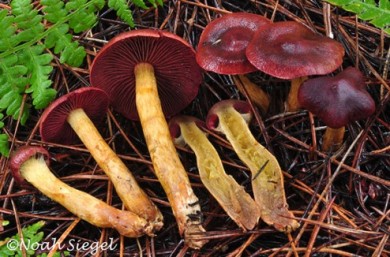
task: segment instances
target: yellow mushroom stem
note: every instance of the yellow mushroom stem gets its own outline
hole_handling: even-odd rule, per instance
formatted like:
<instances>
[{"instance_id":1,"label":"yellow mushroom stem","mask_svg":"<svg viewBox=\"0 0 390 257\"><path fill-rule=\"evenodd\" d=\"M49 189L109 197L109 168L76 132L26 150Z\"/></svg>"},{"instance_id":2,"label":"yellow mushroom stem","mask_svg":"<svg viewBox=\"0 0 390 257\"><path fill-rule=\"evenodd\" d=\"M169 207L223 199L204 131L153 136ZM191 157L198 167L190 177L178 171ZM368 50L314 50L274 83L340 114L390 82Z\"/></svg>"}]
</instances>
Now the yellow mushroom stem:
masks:
<instances>
[{"instance_id":1,"label":"yellow mushroom stem","mask_svg":"<svg viewBox=\"0 0 390 257\"><path fill-rule=\"evenodd\" d=\"M306 76L300 77L292 79L289 93L287 99L286 103L286 107L285 107L287 112L293 112L298 111L301 107L301 106L298 101L298 92L300 87L302 83L308 79L307 75Z\"/></svg>"},{"instance_id":2,"label":"yellow mushroom stem","mask_svg":"<svg viewBox=\"0 0 390 257\"><path fill-rule=\"evenodd\" d=\"M326 152L337 151L341 146L343 142L345 131L345 126L338 128L333 128L327 127L323 136L322 149L322 151Z\"/></svg>"},{"instance_id":3,"label":"yellow mushroom stem","mask_svg":"<svg viewBox=\"0 0 390 257\"><path fill-rule=\"evenodd\" d=\"M135 213L150 222L157 232L163 225L162 221L163 219L162 214L146 194L139 186L136 180L127 167L105 141L85 112L81 109L76 109L71 112L68 117L67 120L70 125L89 151L97 163L105 173L113 184L118 195L124 204L127 210Z\"/></svg>"},{"instance_id":4,"label":"yellow mushroom stem","mask_svg":"<svg viewBox=\"0 0 390 257\"><path fill-rule=\"evenodd\" d=\"M263 114L267 113L269 106L270 102L270 98L268 94L263 90L262 91L261 87L250 81L248 77L244 75L235 75L237 76L233 76L233 80L236 85L238 89L242 94L247 95L250 99L256 106L260 108L260 109Z\"/></svg>"},{"instance_id":5,"label":"yellow mushroom stem","mask_svg":"<svg viewBox=\"0 0 390 257\"><path fill-rule=\"evenodd\" d=\"M130 211L124 211L117 209L94 197L84 192L71 187L60 180L53 175L43 158L30 158L21 165L20 172L23 178L34 186L46 196L60 204L76 216L100 228L114 228L122 235L128 237L139 237L145 234L153 236L153 227L149 222Z\"/></svg>"},{"instance_id":6,"label":"yellow mushroom stem","mask_svg":"<svg viewBox=\"0 0 390 257\"><path fill-rule=\"evenodd\" d=\"M232 145L239 158L248 166L252 174L252 184L255 200L260 207L261 215L263 221L281 231L289 232L299 227L299 223L294 218L293 213L288 210L284 189L283 176L279 165L275 157L256 140L250 131L245 119L240 113L235 110L233 106L223 108L219 108L217 112L219 122L218 129L224 133L229 141Z\"/></svg>"},{"instance_id":7,"label":"yellow mushroom stem","mask_svg":"<svg viewBox=\"0 0 390 257\"><path fill-rule=\"evenodd\" d=\"M188 144L195 154L201 180L207 189L236 224L243 229L253 229L258 222L260 215L260 211L256 203L247 192L245 192L244 188L235 181L233 177L226 174L221 161L217 152L204 133L196 124L193 120L184 117L179 119L179 116L177 120L181 131L181 136L175 142L179 145L183 145Z\"/></svg>"},{"instance_id":8,"label":"yellow mushroom stem","mask_svg":"<svg viewBox=\"0 0 390 257\"><path fill-rule=\"evenodd\" d=\"M185 241L188 246L192 248L201 248L206 241L201 239L204 229L201 224L202 219L202 215L199 201L193 191L187 174L179 158L169 131L168 125L162 110L161 104L158 93L156 78L155 78L153 66L147 63L141 63L136 65L135 69L136 85L136 105L141 124L146 142L154 168L155 173L161 184L167 196L177 222L180 234L184 236Z\"/></svg>"}]
</instances>

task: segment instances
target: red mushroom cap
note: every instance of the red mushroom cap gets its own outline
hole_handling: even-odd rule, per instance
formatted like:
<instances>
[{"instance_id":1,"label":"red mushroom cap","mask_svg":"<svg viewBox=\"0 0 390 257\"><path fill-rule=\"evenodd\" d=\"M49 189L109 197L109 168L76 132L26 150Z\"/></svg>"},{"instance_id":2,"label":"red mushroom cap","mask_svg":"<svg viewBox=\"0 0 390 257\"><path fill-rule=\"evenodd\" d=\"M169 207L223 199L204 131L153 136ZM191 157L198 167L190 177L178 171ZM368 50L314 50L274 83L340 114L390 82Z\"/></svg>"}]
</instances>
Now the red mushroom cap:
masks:
<instances>
[{"instance_id":1,"label":"red mushroom cap","mask_svg":"<svg viewBox=\"0 0 390 257\"><path fill-rule=\"evenodd\" d=\"M213 130L218 130L219 120L219 119L217 114L219 110L224 109L222 108L232 107L238 112L247 116L246 121L250 120L252 116L252 110L250 105L248 102L234 99L231 99L227 100L223 100L213 105L211 109L210 109L206 118L206 125L208 129Z\"/></svg>"},{"instance_id":2,"label":"red mushroom cap","mask_svg":"<svg viewBox=\"0 0 390 257\"><path fill-rule=\"evenodd\" d=\"M24 180L24 179L21 174L20 169L24 162L31 158L36 158L42 156L45 160L48 166L49 164L49 156L50 156L47 150L42 147L34 146L21 146L17 151L12 154L10 158L9 165L11 171L14 178L17 183L23 184Z\"/></svg>"},{"instance_id":3,"label":"red mushroom cap","mask_svg":"<svg viewBox=\"0 0 390 257\"><path fill-rule=\"evenodd\" d=\"M258 69L272 76L284 79L290 79L312 75L322 75L332 72L342 64L344 53L344 48L340 43L330 38L316 34L309 29L299 23L292 21L270 23L263 26L256 32L247 48L246 52L248 60Z\"/></svg>"},{"instance_id":4,"label":"red mushroom cap","mask_svg":"<svg viewBox=\"0 0 390 257\"><path fill-rule=\"evenodd\" d=\"M114 109L126 117L133 120L139 120L135 102L135 82L134 69L137 64L142 63L148 63L153 66L158 86L158 91L163 111L166 117L174 115L186 107L197 95L202 79L202 75L201 70L195 59L195 51L186 41L174 34L167 32L156 30L144 29L146 30L135 30L123 33L114 38L100 50L99 54L95 58L91 67L90 76L91 85L103 89L109 96L110 102Z\"/></svg>"},{"instance_id":5,"label":"red mushroom cap","mask_svg":"<svg viewBox=\"0 0 390 257\"><path fill-rule=\"evenodd\" d=\"M108 109L109 101L107 94L101 89L90 87L84 87L62 96L52 103L42 114L40 126L40 134L43 141L55 143L70 144L77 142L78 138L77 135L67 121L70 112L81 107L91 120L97 125L103 120Z\"/></svg>"},{"instance_id":6,"label":"red mushroom cap","mask_svg":"<svg viewBox=\"0 0 390 257\"><path fill-rule=\"evenodd\" d=\"M228 14L214 20L207 25L200 37L196 57L197 62L203 69L221 74L243 74L255 71L257 70L247 59L245 52L247 46L251 40L254 33L256 31L262 26L272 22L261 15L240 12Z\"/></svg>"},{"instance_id":7,"label":"red mushroom cap","mask_svg":"<svg viewBox=\"0 0 390 257\"><path fill-rule=\"evenodd\" d=\"M332 128L339 128L345 126L351 122L366 118L375 112L375 102L366 90L363 74L357 69L353 67L349 67L334 77L320 77L307 80L301 86L298 93L298 100L302 107L316 115L328 126Z\"/></svg>"}]
</instances>

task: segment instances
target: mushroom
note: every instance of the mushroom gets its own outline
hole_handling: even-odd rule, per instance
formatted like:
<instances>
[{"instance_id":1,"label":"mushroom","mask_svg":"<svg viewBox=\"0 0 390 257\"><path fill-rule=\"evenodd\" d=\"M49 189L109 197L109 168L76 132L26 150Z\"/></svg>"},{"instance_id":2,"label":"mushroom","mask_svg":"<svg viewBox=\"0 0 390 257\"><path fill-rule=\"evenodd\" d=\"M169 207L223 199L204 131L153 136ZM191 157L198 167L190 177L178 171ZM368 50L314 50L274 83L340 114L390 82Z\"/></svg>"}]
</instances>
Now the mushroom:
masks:
<instances>
[{"instance_id":1,"label":"mushroom","mask_svg":"<svg viewBox=\"0 0 390 257\"><path fill-rule=\"evenodd\" d=\"M26 180L46 196L60 204L72 213L81 219L101 228L114 228L122 235L128 237L139 237L145 234L153 236L154 226L147 221L133 212L120 210L113 207L89 194L71 187L60 180L53 175L48 167L49 163L49 154L46 149L36 146L23 146L13 153L9 163L10 169L16 181L22 183Z\"/></svg>"},{"instance_id":2,"label":"mushroom","mask_svg":"<svg viewBox=\"0 0 390 257\"><path fill-rule=\"evenodd\" d=\"M158 30L145 29L122 33L114 38L100 50L93 62L90 73L91 84L106 91L114 108L129 119L140 120L146 142L156 175L166 193L176 218L180 234L184 236L187 245L193 248L200 248L206 241L201 239L201 234L205 231L201 225L202 215L199 201L193 191L187 174L179 158L172 140L165 116L169 117L179 112L195 98L202 80L201 70L195 60L195 52L191 46L181 38L171 33ZM198 234L194 236L189 234Z\"/></svg>"},{"instance_id":3,"label":"mushroom","mask_svg":"<svg viewBox=\"0 0 390 257\"><path fill-rule=\"evenodd\" d=\"M232 99L221 101L215 104L209 111L206 121L207 127L216 131L224 133L226 137L233 147L238 156L250 170L252 174L252 187L254 194L254 198L260 209L261 217L267 224L272 225L279 231L289 232L299 227L299 223L294 219L294 215L288 209L284 190L283 177L280 167L275 157L254 138L247 124L250 120L252 116L250 105L246 102Z\"/></svg>"},{"instance_id":4,"label":"mushroom","mask_svg":"<svg viewBox=\"0 0 390 257\"><path fill-rule=\"evenodd\" d=\"M239 90L243 92L243 86L247 90L250 97L257 97L262 100L258 103L263 112L267 111L269 104L269 96L259 87L251 82L243 75L258 70L248 60L246 56L246 49L249 43L252 39L253 34L261 27L272 22L270 20L262 16L255 14L240 12L224 15L214 20L207 25L203 31L200 37L197 50L196 59L199 65L205 70L214 72L219 74L234 75L235 82Z\"/></svg>"},{"instance_id":5,"label":"mushroom","mask_svg":"<svg viewBox=\"0 0 390 257\"><path fill-rule=\"evenodd\" d=\"M283 79L288 79L292 80L289 94L287 99L286 108L287 111L297 111L300 107L297 98L298 90L303 81L305 81L309 75L321 75L329 73L338 68L342 63L344 52L343 46L338 42L330 38L315 33L300 23L292 21L285 21L266 24L257 30L246 50L247 57L251 64L261 71L272 76Z\"/></svg>"},{"instance_id":6,"label":"mushroom","mask_svg":"<svg viewBox=\"0 0 390 257\"><path fill-rule=\"evenodd\" d=\"M343 141L346 125L354 121L367 118L375 112L375 102L366 90L366 88L363 74L357 69L353 67L349 67L344 70L333 77L319 77L308 80L303 83L298 93L298 99L302 107L313 113L327 125L322 144L322 150L326 152L339 149Z\"/></svg>"},{"instance_id":7,"label":"mushroom","mask_svg":"<svg viewBox=\"0 0 390 257\"><path fill-rule=\"evenodd\" d=\"M232 176L226 174L219 156L216 150L210 142L201 128L205 128L205 123L197 118L190 116L181 115L175 117L170 120L169 125L170 131L176 145L181 146L188 145L194 152L196 156L200 179L207 189L236 224L243 229L253 229L257 223L260 215L259 208L255 202L242 186L237 183Z\"/></svg>"},{"instance_id":8,"label":"mushroom","mask_svg":"<svg viewBox=\"0 0 390 257\"><path fill-rule=\"evenodd\" d=\"M109 178L115 188L118 195L125 205L126 209L137 214L149 222L158 230L162 227L162 214L141 188L127 167L122 161L104 140L93 123L99 124L107 111L109 102L108 97L104 91L100 89L91 87L84 87L62 96L52 103L42 114L40 126L40 132L42 140L47 142L69 144L74 143L78 137L84 144L98 164Z\"/></svg>"}]
</instances>

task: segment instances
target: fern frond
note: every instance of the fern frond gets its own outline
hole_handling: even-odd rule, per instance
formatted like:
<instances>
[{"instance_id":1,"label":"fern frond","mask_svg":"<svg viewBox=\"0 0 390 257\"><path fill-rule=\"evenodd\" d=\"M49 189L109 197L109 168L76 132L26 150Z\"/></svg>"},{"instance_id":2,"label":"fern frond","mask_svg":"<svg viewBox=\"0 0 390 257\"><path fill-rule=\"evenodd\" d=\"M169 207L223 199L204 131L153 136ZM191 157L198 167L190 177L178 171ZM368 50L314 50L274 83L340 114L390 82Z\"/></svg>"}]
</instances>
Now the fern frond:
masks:
<instances>
[{"instance_id":1,"label":"fern frond","mask_svg":"<svg viewBox=\"0 0 390 257\"><path fill-rule=\"evenodd\" d=\"M347 11L354 13L362 20L367 21L379 28L384 30L386 33L390 34L390 2L387 0L380 0L378 5L375 0L325 0L333 5L338 6Z\"/></svg>"},{"instance_id":2,"label":"fern frond","mask_svg":"<svg viewBox=\"0 0 390 257\"><path fill-rule=\"evenodd\" d=\"M26 76L28 70L26 66L18 63L18 59L16 55L12 55L7 57L0 60L0 110L6 110L6 114L11 116L15 119L19 118L20 111L23 101L23 96L28 80ZM21 124L25 124L29 114L29 110L26 105L24 109L22 115Z\"/></svg>"},{"instance_id":3,"label":"fern frond","mask_svg":"<svg viewBox=\"0 0 390 257\"><path fill-rule=\"evenodd\" d=\"M4 156L9 157L10 150L9 149L9 144L8 137L7 135L2 133L1 135L0 133L0 154Z\"/></svg>"},{"instance_id":4,"label":"fern frond","mask_svg":"<svg viewBox=\"0 0 390 257\"><path fill-rule=\"evenodd\" d=\"M4 9L0 11L0 52L8 49L12 49L14 46L18 44L18 42L15 34L17 29L14 25L14 16L8 15L8 11Z\"/></svg>"},{"instance_id":5,"label":"fern frond","mask_svg":"<svg viewBox=\"0 0 390 257\"><path fill-rule=\"evenodd\" d=\"M117 15L132 28L135 26L133 17L126 0L108 0L108 6L116 11ZM144 3L145 7L147 6Z\"/></svg>"},{"instance_id":6,"label":"fern frond","mask_svg":"<svg viewBox=\"0 0 390 257\"><path fill-rule=\"evenodd\" d=\"M0 133L0 154L7 157L9 156L9 145L8 136L6 134L2 133ZM0 129L3 129L4 125L4 122L2 121L4 117L4 116L1 112L0 115Z\"/></svg>"},{"instance_id":7,"label":"fern frond","mask_svg":"<svg viewBox=\"0 0 390 257\"><path fill-rule=\"evenodd\" d=\"M53 68L50 64L53 58L52 55L44 53L45 47L44 45L37 45L26 49L20 53L19 58L21 62L25 63L28 69L27 73L31 74L30 80L30 84L29 88L25 90L26 93L30 93L33 100L33 104L36 109L41 109L45 107L53 100L56 95L56 91L50 87L53 82L48 78Z\"/></svg>"},{"instance_id":8,"label":"fern frond","mask_svg":"<svg viewBox=\"0 0 390 257\"><path fill-rule=\"evenodd\" d=\"M118 17L125 22L132 28L135 26L133 17L131 11L129 7L128 0L108 0L108 6L114 10L116 11ZM144 0L132 0L133 4L138 7L144 9L148 9L148 8ZM163 4L162 0L148 0L149 4L150 3L155 7L157 7L157 5L161 5Z\"/></svg>"},{"instance_id":9,"label":"fern frond","mask_svg":"<svg viewBox=\"0 0 390 257\"><path fill-rule=\"evenodd\" d=\"M136 6L140 8L147 9L147 7L144 1L142 0L132 0L132 1Z\"/></svg>"},{"instance_id":10,"label":"fern frond","mask_svg":"<svg viewBox=\"0 0 390 257\"><path fill-rule=\"evenodd\" d=\"M45 44L47 48L54 48L54 54L60 54L60 63L66 63L72 66L77 67L81 65L84 60L86 53L85 49L79 45L77 41L72 41L72 35L68 33L70 27L66 24L61 24L50 31L50 32L45 39Z\"/></svg>"},{"instance_id":11,"label":"fern frond","mask_svg":"<svg viewBox=\"0 0 390 257\"><path fill-rule=\"evenodd\" d=\"M36 35L41 33L44 31L44 27L42 23L41 23L43 16L38 14L38 10L34 9L32 4L30 0L19 0L17 1L11 1L11 7L12 13L14 16L14 22L17 27L20 31L16 35L19 42L26 42L32 40Z\"/></svg>"},{"instance_id":12,"label":"fern frond","mask_svg":"<svg viewBox=\"0 0 390 257\"><path fill-rule=\"evenodd\" d=\"M89 0L92 4L85 8L80 9L80 7L86 4L88 0L70 0L65 4L66 10L70 13L74 13L69 20L69 25L72 30L76 33L81 33L79 32L85 31L93 27L97 22L97 17L96 12L101 9L102 9L105 4L105 0Z\"/></svg>"},{"instance_id":13,"label":"fern frond","mask_svg":"<svg viewBox=\"0 0 390 257\"><path fill-rule=\"evenodd\" d=\"M59 0L41 0L40 2L43 6L44 18L48 21L52 23L55 23L66 17L68 13L65 8L65 4L63 1Z\"/></svg>"}]
</instances>

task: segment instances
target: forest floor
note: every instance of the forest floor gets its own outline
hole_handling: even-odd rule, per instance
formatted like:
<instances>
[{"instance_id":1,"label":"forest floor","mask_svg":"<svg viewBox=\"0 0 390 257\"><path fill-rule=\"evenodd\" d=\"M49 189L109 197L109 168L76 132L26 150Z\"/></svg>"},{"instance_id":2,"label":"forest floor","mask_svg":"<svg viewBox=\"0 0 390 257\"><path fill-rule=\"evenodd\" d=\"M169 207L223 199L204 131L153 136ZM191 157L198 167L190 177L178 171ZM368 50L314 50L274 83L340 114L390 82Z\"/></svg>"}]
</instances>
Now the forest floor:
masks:
<instances>
[{"instance_id":1,"label":"forest floor","mask_svg":"<svg viewBox=\"0 0 390 257\"><path fill-rule=\"evenodd\" d=\"M353 256L390 256L390 81L388 77L390 42L388 35L369 24L357 19L355 15L319 1L266 0L262 1L222 0L176 1L165 1L163 6L146 10L135 9L134 14L137 29L151 28L169 31L181 37L196 48L202 31L209 22L224 14L232 12L246 12L255 13L276 21L294 20L307 26L321 35L332 35L345 47L345 56L342 65L334 74L350 66L357 67L365 76L368 91L375 100L377 112L369 119L351 123L346 127L345 142L339 151L331 153L321 151L322 136L325 130L325 124L304 110L292 113L284 112L284 103L289 87L289 82L271 77L260 72L250 74L250 79L267 92L272 100L269 111L263 115L255 108L255 118L250 124L250 128L256 139L275 155L283 171L287 201L301 227L286 235L261 221L253 230L243 231L230 219L202 184L197 170L195 155L189 148L178 148L179 153L201 205L203 214L203 225L207 232L201 236L210 241L199 250L188 248L179 234L175 220L165 194L154 174L139 122L127 120L113 110L108 113L105 126L99 131L128 166L142 187L164 214L164 226L153 238L145 236L138 239L123 238L114 230L97 228L76 218L61 206L50 200L32 188L25 189L15 184L7 167L7 158L2 158L0 213L3 219L11 222L1 234L8 236L15 234L20 228L41 220L46 222L43 228L46 242L56 238L66 245L71 239L81 242L112 242L115 249L99 250L98 256L305 256ZM53 156L51 169L60 179L76 188L89 193L121 209L121 202L107 178L83 145L44 144L40 139L38 128L41 111L35 111L26 125L15 130L15 123L10 123L6 129L14 141L13 149L26 143L45 146ZM98 25L92 30L78 37L78 41L88 49L87 63L81 68L74 68L57 63L52 77L59 96L81 87L89 86L89 69L93 59L105 43L119 33L129 30L128 26L116 18L114 11L101 12ZM210 107L222 99L235 99L248 100L246 95L239 91L230 76L204 72L204 79L197 97L182 113L196 117L204 120ZM223 136L210 132L209 139L219 153L227 173L231 175L251 194L250 171L239 159ZM72 256L92 256L91 251L71 251Z\"/></svg>"}]
</instances>

